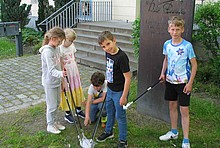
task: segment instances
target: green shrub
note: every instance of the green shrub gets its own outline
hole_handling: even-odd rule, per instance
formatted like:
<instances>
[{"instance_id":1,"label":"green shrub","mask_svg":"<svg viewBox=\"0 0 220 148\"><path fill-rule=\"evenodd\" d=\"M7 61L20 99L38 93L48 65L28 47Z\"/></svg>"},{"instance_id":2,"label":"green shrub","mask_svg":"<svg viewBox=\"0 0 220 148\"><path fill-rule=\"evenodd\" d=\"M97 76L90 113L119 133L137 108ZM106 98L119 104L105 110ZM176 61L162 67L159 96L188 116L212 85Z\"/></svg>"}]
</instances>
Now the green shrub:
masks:
<instances>
[{"instance_id":1,"label":"green shrub","mask_svg":"<svg viewBox=\"0 0 220 148\"><path fill-rule=\"evenodd\" d=\"M43 33L39 31L35 31L34 29L30 28L26 28L22 30L22 40L23 44L29 46L33 46L39 43L43 40Z\"/></svg>"},{"instance_id":2,"label":"green shrub","mask_svg":"<svg viewBox=\"0 0 220 148\"><path fill-rule=\"evenodd\" d=\"M131 34L132 38L132 41L134 49L134 54L137 59L139 56L140 39L140 18L138 18L133 22L132 27L133 31L132 29L132 36Z\"/></svg>"},{"instance_id":3,"label":"green shrub","mask_svg":"<svg viewBox=\"0 0 220 148\"><path fill-rule=\"evenodd\" d=\"M204 62L199 61L199 64L196 78L197 84L196 82L197 86L200 83L204 85L204 84L207 86L199 86L197 91L203 91L213 95L214 94L219 95L218 90L219 92L220 86L219 82L220 76L220 45L218 39L220 36L220 5L220 1L216 2L209 2L199 7L195 14L195 18L194 22L198 25L198 30L195 31L193 35L193 40L197 42L201 42L209 53L211 53L211 56L208 56L208 61Z\"/></svg>"},{"instance_id":4,"label":"green shrub","mask_svg":"<svg viewBox=\"0 0 220 148\"><path fill-rule=\"evenodd\" d=\"M216 2L209 2L199 7L195 14L195 21L194 19L195 24L197 24L199 28L194 35L195 40L199 40L200 41L205 45L206 49L207 50L211 51L213 58L217 57L220 53L220 46L218 41L218 37L220 37L220 8L220 1Z\"/></svg>"}]
</instances>

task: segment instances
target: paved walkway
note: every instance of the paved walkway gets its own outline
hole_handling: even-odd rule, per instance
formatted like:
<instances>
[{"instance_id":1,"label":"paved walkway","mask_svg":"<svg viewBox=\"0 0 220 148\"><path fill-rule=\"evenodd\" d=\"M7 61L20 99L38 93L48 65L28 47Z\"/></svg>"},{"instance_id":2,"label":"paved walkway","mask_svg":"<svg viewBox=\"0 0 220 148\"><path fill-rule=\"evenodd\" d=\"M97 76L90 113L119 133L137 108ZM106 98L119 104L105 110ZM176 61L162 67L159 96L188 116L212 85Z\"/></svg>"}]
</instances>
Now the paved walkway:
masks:
<instances>
[{"instance_id":1,"label":"paved walkway","mask_svg":"<svg viewBox=\"0 0 220 148\"><path fill-rule=\"evenodd\" d=\"M35 105L44 101L45 101L45 96L43 88L41 84L41 64L40 55L35 55L33 56L26 56L14 58L10 59L0 60L0 114L11 111L13 111L33 105ZM82 86L84 89L89 86L90 82L90 76L91 76L93 72L97 71L97 69L92 68L81 65L78 65L81 77Z\"/></svg>"}]
</instances>

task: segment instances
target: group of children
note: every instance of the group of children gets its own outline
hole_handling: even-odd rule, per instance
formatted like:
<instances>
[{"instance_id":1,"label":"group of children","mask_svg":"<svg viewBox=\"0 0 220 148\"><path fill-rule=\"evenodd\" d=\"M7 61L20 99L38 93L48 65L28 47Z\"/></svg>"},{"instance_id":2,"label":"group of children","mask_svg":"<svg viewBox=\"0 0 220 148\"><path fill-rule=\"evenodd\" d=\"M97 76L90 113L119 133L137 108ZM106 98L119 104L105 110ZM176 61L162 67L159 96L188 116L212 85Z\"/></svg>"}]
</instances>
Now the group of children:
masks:
<instances>
[{"instance_id":1,"label":"group of children","mask_svg":"<svg viewBox=\"0 0 220 148\"><path fill-rule=\"evenodd\" d=\"M64 91L70 96L70 90L68 87L65 77L68 77L71 86L77 112L81 117L85 118L84 123L85 126L96 121L96 116L102 105L103 101L106 96L105 109L102 116L107 116L107 121L105 130L97 139L98 142L102 142L109 138L114 137L113 128L116 119L118 124L119 134L119 139L118 148L124 148L128 146L127 139L128 131L126 114L126 110L123 109L123 105L127 104L129 89L131 80L131 76L128 57L116 44L116 38L108 31L103 31L98 37L98 43L106 53L106 75L100 72L95 72L91 77L91 84L88 90L88 98L86 102L85 116L81 109L81 105L85 101L81 85L79 73L75 59L74 53L77 52L73 42L76 38L75 32L71 29L62 29L58 27L54 27L45 34L43 45L40 49L42 64L42 84L45 89L47 110L46 114L47 122L47 131L56 134L60 133L65 127L56 121L56 112L59 106L65 111L65 120L71 123L75 122L66 103ZM168 31L171 35L171 39L165 42L163 49L164 59L160 77L161 82L166 81L165 100L169 101L170 116L171 122L171 130L164 135L159 137L160 140L178 139L177 122L178 115L177 108L179 102L182 121L183 137L182 148L190 148L190 145L188 137L189 131L189 109L190 95L194 78L197 70L197 64L191 43L182 38L181 36L184 31L184 20L175 16L168 21ZM71 108L74 108L74 103L70 100Z\"/></svg>"}]
</instances>

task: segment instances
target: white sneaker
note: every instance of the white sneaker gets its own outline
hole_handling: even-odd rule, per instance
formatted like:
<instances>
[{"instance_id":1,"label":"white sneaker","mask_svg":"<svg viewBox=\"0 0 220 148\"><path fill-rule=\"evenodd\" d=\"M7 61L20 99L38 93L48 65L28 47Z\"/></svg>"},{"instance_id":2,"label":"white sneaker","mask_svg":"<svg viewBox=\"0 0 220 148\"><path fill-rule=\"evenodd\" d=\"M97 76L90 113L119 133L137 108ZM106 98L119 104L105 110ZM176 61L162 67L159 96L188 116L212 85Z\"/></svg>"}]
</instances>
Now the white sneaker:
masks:
<instances>
[{"instance_id":1,"label":"white sneaker","mask_svg":"<svg viewBox=\"0 0 220 148\"><path fill-rule=\"evenodd\" d=\"M171 131L168 132L164 135L160 136L159 139L165 141L172 139L177 139L178 138L178 134L179 133L175 134Z\"/></svg>"},{"instance_id":2,"label":"white sneaker","mask_svg":"<svg viewBox=\"0 0 220 148\"><path fill-rule=\"evenodd\" d=\"M57 129L61 130L65 130L65 126L61 125L59 122L55 122L54 125Z\"/></svg>"},{"instance_id":3,"label":"white sneaker","mask_svg":"<svg viewBox=\"0 0 220 148\"><path fill-rule=\"evenodd\" d=\"M47 131L54 134L58 134L62 132L59 130L59 128L58 130L56 126L52 125L47 125Z\"/></svg>"},{"instance_id":4,"label":"white sneaker","mask_svg":"<svg viewBox=\"0 0 220 148\"><path fill-rule=\"evenodd\" d=\"M182 143L182 148L190 148L190 143Z\"/></svg>"}]
</instances>

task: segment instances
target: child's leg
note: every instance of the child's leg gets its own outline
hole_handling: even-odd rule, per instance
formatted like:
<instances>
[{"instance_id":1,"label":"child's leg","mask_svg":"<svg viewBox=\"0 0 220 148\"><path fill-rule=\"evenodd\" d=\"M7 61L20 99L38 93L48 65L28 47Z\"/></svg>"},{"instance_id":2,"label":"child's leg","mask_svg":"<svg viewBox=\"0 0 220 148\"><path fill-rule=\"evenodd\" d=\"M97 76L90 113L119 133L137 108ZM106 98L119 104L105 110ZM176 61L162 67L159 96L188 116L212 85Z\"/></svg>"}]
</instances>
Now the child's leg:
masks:
<instances>
[{"instance_id":1,"label":"child's leg","mask_svg":"<svg viewBox=\"0 0 220 148\"><path fill-rule=\"evenodd\" d=\"M169 101L169 109L170 115L171 125L171 129L177 129L178 115L178 107L177 109L178 105L178 102L176 101Z\"/></svg>"},{"instance_id":2,"label":"child's leg","mask_svg":"<svg viewBox=\"0 0 220 148\"><path fill-rule=\"evenodd\" d=\"M188 141L189 129L189 112L190 98L190 94L188 95L184 93L182 92L184 91L180 91L179 94L179 99L180 109L182 124L183 133L184 139L187 139ZM186 85L183 85L180 90L183 90L185 86Z\"/></svg>"},{"instance_id":3,"label":"child's leg","mask_svg":"<svg viewBox=\"0 0 220 148\"><path fill-rule=\"evenodd\" d=\"M91 122L95 122L96 120L96 115L98 111L98 105L96 104L92 104L90 108L90 118Z\"/></svg>"},{"instance_id":4,"label":"child's leg","mask_svg":"<svg viewBox=\"0 0 220 148\"><path fill-rule=\"evenodd\" d=\"M185 139L188 139L189 129L189 107L187 106L181 106L180 109L181 114L182 124L183 134Z\"/></svg>"},{"instance_id":5,"label":"child's leg","mask_svg":"<svg viewBox=\"0 0 220 148\"><path fill-rule=\"evenodd\" d=\"M106 105L104 105L102 113L102 117L106 117L107 116L106 109ZM99 103L98 105L98 109L101 113L101 108L103 103Z\"/></svg>"},{"instance_id":6,"label":"child's leg","mask_svg":"<svg viewBox=\"0 0 220 148\"><path fill-rule=\"evenodd\" d=\"M116 110L116 118L118 122L119 132L119 140L122 141L127 141L127 125L126 110L123 109L123 106L120 106L119 102L123 92L122 91L120 92L114 92L114 96L113 97L114 103Z\"/></svg>"},{"instance_id":7,"label":"child's leg","mask_svg":"<svg viewBox=\"0 0 220 148\"><path fill-rule=\"evenodd\" d=\"M105 132L110 133L114 132L113 131L113 128L115 120L115 108L113 100L112 96L113 97L112 93L113 93L108 87L106 97L106 110L108 119L106 125Z\"/></svg>"},{"instance_id":8,"label":"child's leg","mask_svg":"<svg viewBox=\"0 0 220 148\"><path fill-rule=\"evenodd\" d=\"M53 125L55 121L55 118L59 103L60 97L60 87L56 87L58 88L45 88L46 100L47 110L46 114L47 122L48 125Z\"/></svg>"}]
</instances>

